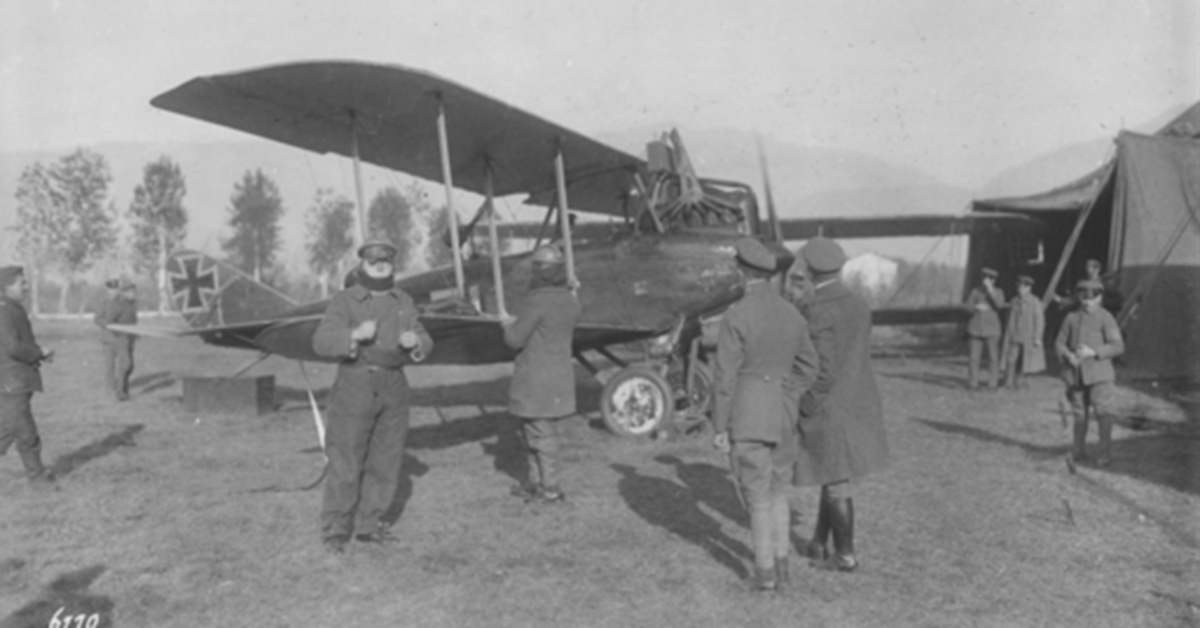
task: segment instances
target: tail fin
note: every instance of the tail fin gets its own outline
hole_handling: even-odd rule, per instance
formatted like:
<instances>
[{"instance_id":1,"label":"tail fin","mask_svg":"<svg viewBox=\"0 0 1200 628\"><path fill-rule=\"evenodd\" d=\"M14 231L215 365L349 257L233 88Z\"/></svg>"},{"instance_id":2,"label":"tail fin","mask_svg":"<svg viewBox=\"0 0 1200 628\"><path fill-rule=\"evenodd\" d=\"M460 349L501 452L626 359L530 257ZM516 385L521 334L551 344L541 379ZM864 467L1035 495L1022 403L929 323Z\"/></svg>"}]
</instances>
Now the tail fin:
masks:
<instances>
[{"instance_id":1,"label":"tail fin","mask_svg":"<svg viewBox=\"0 0 1200 628\"><path fill-rule=\"evenodd\" d=\"M167 279L173 308L178 311L192 328L223 327L247 322L268 320L296 307L297 303L282 293L254 279L237 268L196 251L180 251L173 254L166 262Z\"/></svg>"}]
</instances>

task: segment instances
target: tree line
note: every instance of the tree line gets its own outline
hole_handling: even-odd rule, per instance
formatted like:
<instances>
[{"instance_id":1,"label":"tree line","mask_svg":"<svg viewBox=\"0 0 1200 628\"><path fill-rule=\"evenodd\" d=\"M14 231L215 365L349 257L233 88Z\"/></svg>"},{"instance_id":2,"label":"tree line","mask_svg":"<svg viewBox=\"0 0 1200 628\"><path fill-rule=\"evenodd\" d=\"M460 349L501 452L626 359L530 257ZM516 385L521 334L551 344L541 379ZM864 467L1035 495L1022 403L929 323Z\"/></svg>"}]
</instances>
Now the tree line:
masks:
<instances>
[{"instance_id":1,"label":"tree line","mask_svg":"<svg viewBox=\"0 0 1200 628\"><path fill-rule=\"evenodd\" d=\"M32 312L42 312L41 290L49 286L58 290L55 311L69 313L73 287L77 312L88 308L100 273L153 277L156 295L152 300L142 293L141 300L165 311L171 299L164 263L171 254L183 249L188 229L187 184L179 164L166 154L145 165L128 207L118 208L110 196L111 170L105 156L84 147L47 163L35 162L22 170L16 191L17 223L11 228L16 234L17 253L30 278ZM276 183L260 169L247 170L235 183L226 209L229 232L220 242L223 259L254 278L304 301L327 296L353 264L355 203L329 189L318 189L305 213L305 254L311 277L289 278L278 258L282 245L280 234L285 205ZM391 240L398 248L397 268L401 272L417 267L438 265L450 260L450 252L438 235L448 227L443 210L430 204L418 182L402 191L390 185L378 191L367 208L368 234Z\"/></svg>"}]
</instances>

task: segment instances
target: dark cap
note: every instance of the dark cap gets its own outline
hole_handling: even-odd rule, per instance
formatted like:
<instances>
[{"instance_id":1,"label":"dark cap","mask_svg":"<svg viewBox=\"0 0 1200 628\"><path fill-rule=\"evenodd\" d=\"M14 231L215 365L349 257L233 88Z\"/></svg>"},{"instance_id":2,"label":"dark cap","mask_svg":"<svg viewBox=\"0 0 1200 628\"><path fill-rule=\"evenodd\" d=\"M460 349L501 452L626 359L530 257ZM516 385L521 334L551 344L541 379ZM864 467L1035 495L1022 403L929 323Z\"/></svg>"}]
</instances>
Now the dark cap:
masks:
<instances>
[{"instance_id":1,"label":"dark cap","mask_svg":"<svg viewBox=\"0 0 1200 628\"><path fill-rule=\"evenodd\" d=\"M1017 279L1017 283L1031 286L1035 283L1034 279L1030 276L1026 275L1020 275Z\"/></svg>"},{"instance_id":2,"label":"dark cap","mask_svg":"<svg viewBox=\"0 0 1200 628\"><path fill-rule=\"evenodd\" d=\"M24 274L23 266L4 266L0 268L0 288L6 288L13 283L16 279Z\"/></svg>"},{"instance_id":3,"label":"dark cap","mask_svg":"<svg viewBox=\"0 0 1200 628\"><path fill-rule=\"evenodd\" d=\"M990 267L983 267L981 270L982 275L985 277L990 277L994 279L998 277L998 272Z\"/></svg>"},{"instance_id":4,"label":"dark cap","mask_svg":"<svg viewBox=\"0 0 1200 628\"><path fill-rule=\"evenodd\" d=\"M562 253L555 245L543 245L534 251L531 257L533 262L543 264L562 264L564 260Z\"/></svg>"},{"instance_id":5,"label":"dark cap","mask_svg":"<svg viewBox=\"0 0 1200 628\"><path fill-rule=\"evenodd\" d=\"M736 245L736 257L738 262L748 267L771 273L776 270L776 259L762 243L752 238L741 238Z\"/></svg>"},{"instance_id":6,"label":"dark cap","mask_svg":"<svg viewBox=\"0 0 1200 628\"><path fill-rule=\"evenodd\" d=\"M397 253L396 247L391 243L382 239L373 239L365 242L358 250L358 257L363 260L374 261L384 259L388 261L393 261Z\"/></svg>"},{"instance_id":7,"label":"dark cap","mask_svg":"<svg viewBox=\"0 0 1200 628\"><path fill-rule=\"evenodd\" d=\"M1101 292L1104 290L1104 286L1099 280L1089 279L1082 279L1077 282L1076 287L1077 291L1087 290Z\"/></svg>"},{"instance_id":8,"label":"dark cap","mask_svg":"<svg viewBox=\"0 0 1200 628\"><path fill-rule=\"evenodd\" d=\"M832 240L819 236L810 239L802 246L799 252L806 265L817 273L831 273L840 270L846 261L846 256L842 247Z\"/></svg>"}]
</instances>

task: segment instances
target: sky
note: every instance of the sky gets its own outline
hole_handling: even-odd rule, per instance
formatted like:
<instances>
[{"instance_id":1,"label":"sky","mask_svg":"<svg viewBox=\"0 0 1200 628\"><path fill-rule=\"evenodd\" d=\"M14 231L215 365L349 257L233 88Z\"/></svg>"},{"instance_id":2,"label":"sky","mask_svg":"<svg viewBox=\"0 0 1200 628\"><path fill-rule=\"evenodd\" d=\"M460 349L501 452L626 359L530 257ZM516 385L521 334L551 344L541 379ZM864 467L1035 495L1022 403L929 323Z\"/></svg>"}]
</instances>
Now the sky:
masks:
<instances>
[{"instance_id":1,"label":"sky","mask_svg":"<svg viewBox=\"0 0 1200 628\"><path fill-rule=\"evenodd\" d=\"M0 151L61 150L111 141L210 141L247 138L243 134L150 107L150 98L194 77L298 60L347 59L397 64L432 72L584 133L613 132L656 125L753 130L800 145L852 149L922 170L951 185L975 190L998 172L1068 144L1096 139L1200 99L1200 4L1192 0L761 0L736 2L711 0L494 0L488 1L316 0L7 0L0 5Z\"/></svg>"}]
</instances>

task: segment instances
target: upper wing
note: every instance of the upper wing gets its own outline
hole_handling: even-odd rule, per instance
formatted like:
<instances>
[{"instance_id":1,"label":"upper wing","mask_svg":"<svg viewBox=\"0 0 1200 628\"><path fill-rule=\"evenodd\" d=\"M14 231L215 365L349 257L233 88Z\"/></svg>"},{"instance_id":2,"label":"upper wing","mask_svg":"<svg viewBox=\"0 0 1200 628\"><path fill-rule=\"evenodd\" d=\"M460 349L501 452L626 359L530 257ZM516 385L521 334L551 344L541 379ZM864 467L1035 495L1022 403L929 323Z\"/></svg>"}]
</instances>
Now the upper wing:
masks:
<instances>
[{"instance_id":1,"label":"upper wing","mask_svg":"<svg viewBox=\"0 0 1200 628\"><path fill-rule=\"evenodd\" d=\"M195 78L152 99L151 105L320 153L353 154L352 128L357 128L361 160L431 180L442 180L437 119L444 106L454 186L485 194L485 167L492 167L495 196L519 193L535 195L555 188L553 165L557 147L563 147L570 208L620 215L623 201L632 188L632 174L646 168L643 160L437 76L401 66L339 61L319 61L277 65L238 72Z\"/></svg>"}]
</instances>

